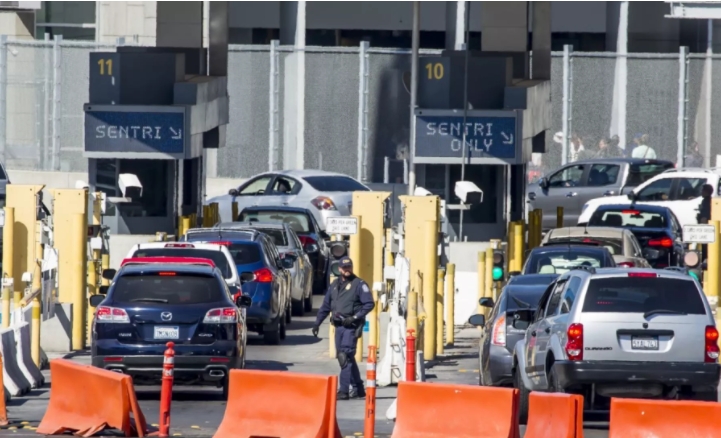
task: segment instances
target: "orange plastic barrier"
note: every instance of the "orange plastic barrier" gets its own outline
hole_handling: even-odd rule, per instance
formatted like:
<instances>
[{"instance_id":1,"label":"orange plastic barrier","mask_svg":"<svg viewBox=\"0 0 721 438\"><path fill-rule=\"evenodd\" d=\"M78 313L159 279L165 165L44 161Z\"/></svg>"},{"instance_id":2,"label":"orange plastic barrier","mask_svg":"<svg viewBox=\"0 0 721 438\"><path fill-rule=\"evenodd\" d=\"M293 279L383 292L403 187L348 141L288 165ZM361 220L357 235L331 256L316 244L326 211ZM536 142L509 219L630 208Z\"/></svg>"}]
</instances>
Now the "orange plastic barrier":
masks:
<instances>
[{"instance_id":1,"label":"orange plastic barrier","mask_svg":"<svg viewBox=\"0 0 721 438\"><path fill-rule=\"evenodd\" d=\"M403 382L398 383L397 404L397 416L392 438L434 438L443 437L466 438L519 438L518 415L518 390L514 389L415 382Z\"/></svg>"},{"instance_id":2,"label":"orange plastic barrier","mask_svg":"<svg viewBox=\"0 0 721 438\"><path fill-rule=\"evenodd\" d=\"M126 437L137 436L142 437L146 436L147 430L145 419L138 405L131 377L63 359L55 359L50 362L51 378L50 398L47 410L37 430L38 434L59 435L69 431L84 437L89 437L105 429L111 428L121 430ZM131 412L135 421L131 420Z\"/></svg>"},{"instance_id":3,"label":"orange plastic barrier","mask_svg":"<svg viewBox=\"0 0 721 438\"><path fill-rule=\"evenodd\" d=\"M624 399L613 398L611 404L609 438L715 438L721 436L718 424L713 420L721 416L721 404L712 402Z\"/></svg>"},{"instance_id":4,"label":"orange plastic barrier","mask_svg":"<svg viewBox=\"0 0 721 438\"><path fill-rule=\"evenodd\" d=\"M583 438L583 408L584 400L582 395L536 392L531 392L529 398L529 416L524 438Z\"/></svg>"},{"instance_id":5,"label":"orange plastic barrier","mask_svg":"<svg viewBox=\"0 0 721 438\"><path fill-rule=\"evenodd\" d=\"M233 437L238 438L342 438L336 419L336 405L337 377L273 371L239 370L232 370L229 375L230 381L228 401L223 419L214 437L219 438Z\"/></svg>"}]
</instances>

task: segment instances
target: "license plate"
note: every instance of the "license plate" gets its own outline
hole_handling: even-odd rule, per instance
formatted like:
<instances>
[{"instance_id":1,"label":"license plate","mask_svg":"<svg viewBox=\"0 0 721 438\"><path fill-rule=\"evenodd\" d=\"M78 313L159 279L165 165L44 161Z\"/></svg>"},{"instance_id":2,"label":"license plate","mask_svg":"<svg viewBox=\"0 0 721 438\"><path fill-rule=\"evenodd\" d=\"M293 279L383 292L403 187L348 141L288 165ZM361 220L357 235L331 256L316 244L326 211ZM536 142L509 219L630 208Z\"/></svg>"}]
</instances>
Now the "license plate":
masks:
<instances>
[{"instance_id":1,"label":"license plate","mask_svg":"<svg viewBox=\"0 0 721 438\"><path fill-rule=\"evenodd\" d=\"M179 327L156 326L154 329L154 339L179 339Z\"/></svg>"},{"instance_id":2,"label":"license plate","mask_svg":"<svg viewBox=\"0 0 721 438\"><path fill-rule=\"evenodd\" d=\"M654 337L632 337L632 349L637 350L658 350L658 339Z\"/></svg>"}]
</instances>

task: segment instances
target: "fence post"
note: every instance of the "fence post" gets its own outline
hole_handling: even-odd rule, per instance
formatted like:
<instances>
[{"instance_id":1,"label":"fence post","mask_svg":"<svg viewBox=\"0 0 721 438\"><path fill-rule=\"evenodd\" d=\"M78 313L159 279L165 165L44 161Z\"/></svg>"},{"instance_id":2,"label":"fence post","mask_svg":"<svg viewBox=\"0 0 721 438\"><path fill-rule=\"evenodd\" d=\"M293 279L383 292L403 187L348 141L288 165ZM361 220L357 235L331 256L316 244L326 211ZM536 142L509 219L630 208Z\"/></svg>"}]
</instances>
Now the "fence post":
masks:
<instances>
[{"instance_id":1,"label":"fence post","mask_svg":"<svg viewBox=\"0 0 721 438\"><path fill-rule=\"evenodd\" d=\"M705 117L704 135L705 139L704 167L708 168L712 166L711 154L712 150L711 143L712 106L713 92L713 20L708 19L707 35L706 66L706 84Z\"/></svg>"},{"instance_id":2,"label":"fence post","mask_svg":"<svg viewBox=\"0 0 721 438\"><path fill-rule=\"evenodd\" d=\"M279 54L278 50L279 44L279 40L272 40L270 46L270 56L269 101L269 171L276 170L276 162L278 155L278 139L277 134L278 130L279 92L278 88L279 70L278 62L279 58Z\"/></svg>"},{"instance_id":3,"label":"fence post","mask_svg":"<svg viewBox=\"0 0 721 438\"><path fill-rule=\"evenodd\" d=\"M686 95L687 71L686 66L688 51L688 47L683 46L679 48L679 73L678 92L679 96L678 101L678 115L677 138L677 167L684 167L685 153L686 109Z\"/></svg>"},{"instance_id":4,"label":"fence post","mask_svg":"<svg viewBox=\"0 0 721 438\"><path fill-rule=\"evenodd\" d=\"M52 52L50 48L51 43L50 34L46 32L44 36L45 45L43 47L43 67L44 85L43 89L44 93L43 114L43 135L42 146L43 150L42 157L42 170L49 170L50 158L52 154L50 149L52 144L51 122L50 118L51 114L52 100L52 74L53 66L51 56Z\"/></svg>"},{"instance_id":5,"label":"fence post","mask_svg":"<svg viewBox=\"0 0 721 438\"><path fill-rule=\"evenodd\" d=\"M571 112L570 101L571 64L570 62L572 49L572 45L564 45L563 56L563 68L562 101L562 131L563 135L562 144L562 159L561 164L564 165L568 162L570 121L570 110Z\"/></svg>"},{"instance_id":6,"label":"fence post","mask_svg":"<svg viewBox=\"0 0 721 438\"><path fill-rule=\"evenodd\" d=\"M53 46L53 91L52 114L52 151L51 158L53 171L59 171L60 127L61 83L62 79L61 74L61 51L62 35L54 35Z\"/></svg>"},{"instance_id":7,"label":"fence post","mask_svg":"<svg viewBox=\"0 0 721 438\"><path fill-rule=\"evenodd\" d=\"M369 42L365 41L361 41L359 51L359 84L358 107L358 138L357 151L357 180L367 182L366 167L367 131L367 118L368 110L367 106L368 90L368 56L367 51L369 47Z\"/></svg>"},{"instance_id":8,"label":"fence post","mask_svg":"<svg viewBox=\"0 0 721 438\"><path fill-rule=\"evenodd\" d=\"M0 150L3 155L3 162L5 166L8 166L7 159L7 140L6 136L7 118L7 79L8 75L7 72L8 68L7 57L7 35L0 35Z\"/></svg>"}]
</instances>

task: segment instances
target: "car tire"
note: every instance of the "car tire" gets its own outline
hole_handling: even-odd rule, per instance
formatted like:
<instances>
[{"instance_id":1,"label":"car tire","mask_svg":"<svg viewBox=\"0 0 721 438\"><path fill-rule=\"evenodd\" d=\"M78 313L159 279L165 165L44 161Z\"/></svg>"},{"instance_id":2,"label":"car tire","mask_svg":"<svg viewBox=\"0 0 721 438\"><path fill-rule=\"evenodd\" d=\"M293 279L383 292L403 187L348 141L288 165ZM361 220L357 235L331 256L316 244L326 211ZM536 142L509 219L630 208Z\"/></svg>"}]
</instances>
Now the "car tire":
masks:
<instances>
[{"instance_id":1,"label":"car tire","mask_svg":"<svg viewBox=\"0 0 721 438\"><path fill-rule=\"evenodd\" d=\"M288 324L292 323L292 306L289 304L286 309L284 315L285 313L285 323Z\"/></svg>"},{"instance_id":2,"label":"car tire","mask_svg":"<svg viewBox=\"0 0 721 438\"><path fill-rule=\"evenodd\" d=\"M709 391L701 391L697 392L688 398L688 400L699 401L714 402L718 402L718 390L711 390Z\"/></svg>"},{"instance_id":3,"label":"car tire","mask_svg":"<svg viewBox=\"0 0 721 438\"><path fill-rule=\"evenodd\" d=\"M548 382L549 392L560 393L565 393L565 391L559 384L559 380L555 370L552 365L548 373Z\"/></svg>"},{"instance_id":4,"label":"car tire","mask_svg":"<svg viewBox=\"0 0 721 438\"><path fill-rule=\"evenodd\" d=\"M530 391L526 389L521 377L519 370L514 370L514 387L519 390L519 424L523 425L527 424L528 419L529 403L529 397Z\"/></svg>"},{"instance_id":5,"label":"car tire","mask_svg":"<svg viewBox=\"0 0 721 438\"><path fill-rule=\"evenodd\" d=\"M305 312L312 312L313 308L313 297L311 292L308 297L304 299L303 303Z\"/></svg>"},{"instance_id":6,"label":"car tire","mask_svg":"<svg viewBox=\"0 0 721 438\"><path fill-rule=\"evenodd\" d=\"M267 345L279 345L281 340L281 323L283 326L283 332L285 323L283 319L279 318L280 321L276 324L276 327L272 330L263 330L264 343Z\"/></svg>"},{"instance_id":7,"label":"car tire","mask_svg":"<svg viewBox=\"0 0 721 438\"><path fill-rule=\"evenodd\" d=\"M293 316L301 317L304 316L305 310L304 300L300 300L302 301L293 301L291 305L292 309L292 312Z\"/></svg>"},{"instance_id":8,"label":"car tire","mask_svg":"<svg viewBox=\"0 0 721 438\"><path fill-rule=\"evenodd\" d=\"M286 329L287 325L284 319L281 318L279 325L279 336L280 340L285 340L286 338Z\"/></svg>"}]
</instances>

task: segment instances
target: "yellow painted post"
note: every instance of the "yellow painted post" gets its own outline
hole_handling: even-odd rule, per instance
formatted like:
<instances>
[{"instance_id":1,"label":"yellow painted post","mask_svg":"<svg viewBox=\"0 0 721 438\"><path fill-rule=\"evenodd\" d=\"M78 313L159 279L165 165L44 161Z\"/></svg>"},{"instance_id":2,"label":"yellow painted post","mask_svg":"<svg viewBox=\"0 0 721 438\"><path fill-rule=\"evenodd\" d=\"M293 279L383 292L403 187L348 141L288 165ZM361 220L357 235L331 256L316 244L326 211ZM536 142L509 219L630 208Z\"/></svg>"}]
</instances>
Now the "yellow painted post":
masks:
<instances>
[{"instance_id":1,"label":"yellow painted post","mask_svg":"<svg viewBox=\"0 0 721 438\"><path fill-rule=\"evenodd\" d=\"M2 327L5 328L9 327L10 321L10 304L11 298L14 288L13 284L14 280L13 264L14 258L14 234L15 216L13 207L5 207L5 223L3 229L3 243L2 266L3 270L2 275Z\"/></svg>"},{"instance_id":2,"label":"yellow painted post","mask_svg":"<svg viewBox=\"0 0 721 438\"><path fill-rule=\"evenodd\" d=\"M438 265L437 259L438 243L438 221L434 220L426 220L424 228L425 232L425 265L423 271L423 300L425 312L427 317L424 323L424 355L426 359L431 360L435 359L436 351L436 326L438 323L437 309L435 304L436 300L437 273ZM442 314L440 317L442 321Z\"/></svg>"},{"instance_id":3,"label":"yellow painted post","mask_svg":"<svg viewBox=\"0 0 721 438\"><path fill-rule=\"evenodd\" d=\"M486 270L486 252L478 252L477 280L478 282L477 298L476 303L477 309L477 313L485 313L484 307L480 306L479 300L485 296Z\"/></svg>"},{"instance_id":4,"label":"yellow painted post","mask_svg":"<svg viewBox=\"0 0 721 438\"><path fill-rule=\"evenodd\" d=\"M109 269L109 254L105 253L104 252L101 256L101 273L108 269ZM111 281L107 279L103 278L101 278L101 285L105 286L109 286L110 282Z\"/></svg>"},{"instance_id":5,"label":"yellow painted post","mask_svg":"<svg viewBox=\"0 0 721 438\"><path fill-rule=\"evenodd\" d=\"M407 298L407 330L414 330L414 335L418 335L418 293L414 290L409 290ZM405 337L405 333L403 336Z\"/></svg>"},{"instance_id":6,"label":"yellow painted post","mask_svg":"<svg viewBox=\"0 0 721 438\"><path fill-rule=\"evenodd\" d=\"M446 315L446 345L450 346L454 346L455 336L454 330L455 324L455 268L455 264L449 262L446 266L446 294L447 298Z\"/></svg>"},{"instance_id":7,"label":"yellow painted post","mask_svg":"<svg viewBox=\"0 0 721 438\"><path fill-rule=\"evenodd\" d=\"M360 267L363 255L361 249L361 232L350 236L349 243L349 258L353 261L354 267L356 266ZM363 339L361 335L357 341L356 356L355 354L356 361L360 363L362 361L363 353ZM357 221L359 232L362 228L362 218L358 216L354 216Z\"/></svg>"},{"instance_id":8,"label":"yellow painted post","mask_svg":"<svg viewBox=\"0 0 721 438\"><path fill-rule=\"evenodd\" d=\"M102 197L104 196L103 192L95 192L93 195L93 200L92 207L93 205L92 218L92 225L101 225L101 218L102 210L101 205Z\"/></svg>"},{"instance_id":9,"label":"yellow painted post","mask_svg":"<svg viewBox=\"0 0 721 438\"><path fill-rule=\"evenodd\" d=\"M73 235L72 239L75 243L72 248L71 258L72 262L71 278L70 283L72 287L70 294L72 298L72 349L75 351L84 349L83 329L84 324L86 297L84 271L83 273L86 262L86 223L84 214L75 214L72 218L72 227Z\"/></svg>"},{"instance_id":10,"label":"yellow painted post","mask_svg":"<svg viewBox=\"0 0 721 438\"><path fill-rule=\"evenodd\" d=\"M509 272L513 271L512 267L514 266L513 261L515 245L514 243L516 238L515 234L515 222L511 221L513 222L509 222L508 227L507 248L508 270Z\"/></svg>"},{"instance_id":11,"label":"yellow painted post","mask_svg":"<svg viewBox=\"0 0 721 438\"><path fill-rule=\"evenodd\" d=\"M493 273L492 275L493 267L493 261L494 255L492 247L489 246L486 250L485 282L485 286L484 288L485 292L484 297L492 297L493 293Z\"/></svg>"},{"instance_id":12,"label":"yellow painted post","mask_svg":"<svg viewBox=\"0 0 721 438\"><path fill-rule=\"evenodd\" d=\"M719 240L719 220L710 220L709 224L715 226L715 242L708 244L708 254L707 259L708 263L707 270L707 287L705 293L712 308L712 310L716 310L718 304L719 288L720 284L719 280L719 276L721 268L721 243Z\"/></svg>"},{"instance_id":13,"label":"yellow painted post","mask_svg":"<svg viewBox=\"0 0 721 438\"><path fill-rule=\"evenodd\" d=\"M202 208L202 226L203 228L207 227L207 223L209 222L210 209L208 205L203 205Z\"/></svg>"},{"instance_id":14,"label":"yellow painted post","mask_svg":"<svg viewBox=\"0 0 721 438\"><path fill-rule=\"evenodd\" d=\"M59 255L58 278L58 302L66 304L76 303L76 294L82 293L82 302L81 309L86 312L86 293L85 289L86 281L87 244L88 204L88 195L86 190L72 189L55 189L53 193L53 226L54 246ZM75 223L77 214L83 215L82 221ZM80 277L75 279L76 272L81 272ZM82 256L76 256L82 248ZM77 265L82 259L82 267ZM84 332L81 327L81 339ZM73 313L78 309L73 308ZM84 315L80 320L84 320Z\"/></svg>"},{"instance_id":15,"label":"yellow painted post","mask_svg":"<svg viewBox=\"0 0 721 438\"><path fill-rule=\"evenodd\" d=\"M436 338L436 355L444 355L444 328L447 326L444 320L444 311L445 285L444 281L445 271L444 269L438 269L437 272L436 301L436 313L437 317Z\"/></svg>"},{"instance_id":16,"label":"yellow painted post","mask_svg":"<svg viewBox=\"0 0 721 438\"><path fill-rule=\"evenodd\" d=\"M40 357L41 319L41 294L36 296L32 301L31 326L31 357L36 366L40 367L41 355ZM36 232L34 236L36 243L36 249L35 253L37 259L34 267L32 279L32 285L31 294L42 288L42 281L41 265L43 254L43 248L39 236ZM39 221L36 226L37 231L42 231L41 224Z\"/></svg>"},{"instance_id":17,"label":"yellow painted post","mask_svg":"<svg viewBox=\"0 0 721 438\"><path fill-rule=\"evenodd\" d=\"M231 206L232 210L232 216L231 220L234 222L235 220L236 222L238 218L239 210L238 202L232 202Z\"/></svg>"},{"instance_id":18,"label":"yellow painted post","mask_svg":"<svg viewBox=\"0 0 721 438\"><path fill-rule=\"evenodd\" d=\"M564 224L564 210L562 206L557 206L557 211L556 228L563 228Z\"/></svg>"},{"instance_id":19,"label":"yellow painted post","mask_svg":"<svg viewBox=\"0 0 721 438\"><path fill-rule=\"evenodd\" d=\"M514 226L514 237L515 235L514 243L514 266L513 271L522 271L523 252L524 240L522 232L523 232L523 226L522 222L517 222Z\"/></svg>"}]
</instances>

